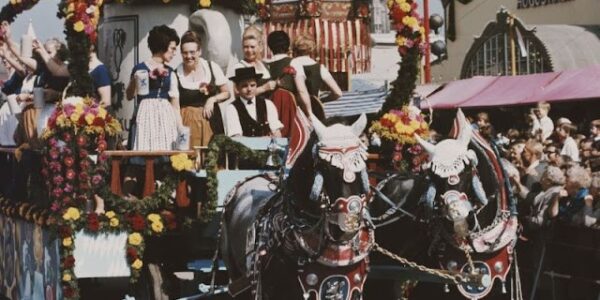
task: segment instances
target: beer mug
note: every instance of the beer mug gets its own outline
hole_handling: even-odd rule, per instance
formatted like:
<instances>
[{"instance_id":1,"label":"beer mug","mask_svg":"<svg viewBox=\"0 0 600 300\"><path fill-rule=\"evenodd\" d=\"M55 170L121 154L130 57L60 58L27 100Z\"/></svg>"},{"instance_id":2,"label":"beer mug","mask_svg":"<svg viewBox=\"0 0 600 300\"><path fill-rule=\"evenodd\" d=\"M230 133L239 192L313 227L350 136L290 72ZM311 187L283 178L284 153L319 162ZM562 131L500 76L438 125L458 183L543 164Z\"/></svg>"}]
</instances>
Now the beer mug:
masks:
<instances>
[{"instance_id":1,"label":"beer mug","mask_svg":"<svg viewBox=\"0 0 600 300\"><path fill-rule=\"evenodd\" d=\"M190 149L190 128L185 126L178 126L177 131L178 129L178 135L174 148L177 150L185 151Z\"/></svg>"},{"instance_id":2,"label":"beer mug","mask_svg":"<svg viewBox=\"0 0 600 300\"><path fill-rule=\"evenodd\" d=\"M135 72L135 77L137 89L137 94L141 96L148 95L149 93L149 74L147 70L139 70Z\"/></svg>"},{"instance_id":3,"label":"beer mug","mask_svg":"<svg viewBox=\"0 0 600 300\"><path fill-rule=\"evenodd\" d=\"M40 87L37 87L33 88L33 97L34 107L39 109L44 108L45 103L44 94L44 89Z\"/></svg>"}]
</instances>

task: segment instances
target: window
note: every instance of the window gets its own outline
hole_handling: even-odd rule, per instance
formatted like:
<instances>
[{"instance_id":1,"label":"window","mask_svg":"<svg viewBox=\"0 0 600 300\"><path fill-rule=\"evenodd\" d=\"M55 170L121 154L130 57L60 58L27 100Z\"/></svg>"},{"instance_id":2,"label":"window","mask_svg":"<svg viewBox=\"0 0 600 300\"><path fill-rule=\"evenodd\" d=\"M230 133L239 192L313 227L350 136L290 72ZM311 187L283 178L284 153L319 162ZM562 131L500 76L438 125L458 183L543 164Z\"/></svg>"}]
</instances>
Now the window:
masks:
<instances>
[{"instance_id":1,"label":"window","mask_svg":"<svg viewBox=\"0 0 600 300\"><path fill-rule=\"evenodd\" d=\"M511 42L510 26L507 25L508 14L505 10L498 12L498 18L497 22L490 23L484 30L483 34L478 38L476 38L471 48L468 52L462 67L461 78L467 78L475 76L487 76L512 75L512 61L515 61L517 75L549 72L553 71L547 51L541 42L535 35L533 30L527 30L518 19L514 19L514 25L512 26L515 52L514 57L511 50L513 46Z\"/></svg>"}]
</instances>

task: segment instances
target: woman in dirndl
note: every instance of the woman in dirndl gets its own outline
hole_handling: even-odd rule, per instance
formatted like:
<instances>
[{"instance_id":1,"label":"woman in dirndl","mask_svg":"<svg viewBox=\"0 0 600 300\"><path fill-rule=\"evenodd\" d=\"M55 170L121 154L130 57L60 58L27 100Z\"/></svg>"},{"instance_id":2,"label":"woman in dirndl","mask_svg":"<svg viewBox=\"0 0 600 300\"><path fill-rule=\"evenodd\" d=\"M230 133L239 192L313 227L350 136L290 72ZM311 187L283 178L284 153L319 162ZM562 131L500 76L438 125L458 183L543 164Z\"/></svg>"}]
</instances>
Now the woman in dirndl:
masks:
<instances>
[{"instance_id":1,"label":"woman in dirndl","mask_svg":"<svg viewBox=\"0 0 600 300\"><path fill-rule=\"evenodd\" d=\"M201 42L199 37L194 31L187 31L181 38L181 52L183 60L182 64L177 68L176 73L179 83L179 87L181 114L183 125L190 128L190 147L201 146L207 146L214 134L224 134L222 118L218 103L222 102L228 99L230 95L227 86L228 81L220 67L214 62L205 60L201 56Z\"/></svg>"},{"instance_id":2,"label":"woman in dirndl","mask_svg":"<svg viewBox=\"0 0 600 300\"><path fill-rule=\"evenodd\" d=\"M179 114L179 95L177 78L172 68L167 65L173 58L179 42L179 38L175 30L165 25L160 25L153 28L150 32L148 38L148 47L153 55L150 59L135 66L132 71L129 85L126 91L127 99L132 99L136 94L138 103L135 115L135 123L133 131L130 135L129 147L133 150L141 150L152 151L173 149L178 135L178 127L181 123L181 118Z\"/></svg>"}]
</instances>

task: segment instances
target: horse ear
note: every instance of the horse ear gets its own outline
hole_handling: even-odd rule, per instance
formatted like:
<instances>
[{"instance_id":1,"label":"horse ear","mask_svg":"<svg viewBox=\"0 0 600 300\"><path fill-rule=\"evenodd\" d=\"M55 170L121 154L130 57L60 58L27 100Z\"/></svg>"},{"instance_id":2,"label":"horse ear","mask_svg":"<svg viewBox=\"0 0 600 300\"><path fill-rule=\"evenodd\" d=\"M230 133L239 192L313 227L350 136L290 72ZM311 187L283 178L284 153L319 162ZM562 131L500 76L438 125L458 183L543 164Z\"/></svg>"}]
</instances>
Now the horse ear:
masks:
<instances>
[{"instance_id":1,"label":"horse ear","mask_svg":"<svg viewBox=\"0 0 600 300\"><path fill-rule=\"evenodd\" d=\"M360 136L364 130L367 124L367 119L365 114L363 113L358 119L358 120L353 123L352 127L352 131L356 136Z\"/></svg>"},{"instance_id":2,"label":"horse ear","mask_svg":"<svg viewBox=\"0 0 600 300\"><path fill-rule=\"evenodd\" d=\"M461 109L459 108L457 112L457 114L456 118L458 122L459 135L458 136L457 140L458 140L460 144L464 145L465 148L467 148L471 138L472 130L473 130L469 122L467 121L465 116Z\"/></svg>"},{"instance_id":3,"label":"horse ear","mask_svg":"<svg viewBox=\"0 0 600 300\"><path fill-rule=\"evenodd\" d=\"M422 139L418 134L414 134L414 136L418 143L426 150L430 157L433 156L433 155L435 151L435 145Z\"/></svg>"},{"instance_id":4,"label":"horse ear","mask_svg":"<svg viewBox=\"0 0 600 300\"><path fill-rule=\"evenodd\" d=\"M322 141L323 136L324 137L326 129L326 126L322 123L320 121L315 115L311 113L311 120L315 133L316 133L319 140L320 141Z\"/></svg>"}]
</instances>

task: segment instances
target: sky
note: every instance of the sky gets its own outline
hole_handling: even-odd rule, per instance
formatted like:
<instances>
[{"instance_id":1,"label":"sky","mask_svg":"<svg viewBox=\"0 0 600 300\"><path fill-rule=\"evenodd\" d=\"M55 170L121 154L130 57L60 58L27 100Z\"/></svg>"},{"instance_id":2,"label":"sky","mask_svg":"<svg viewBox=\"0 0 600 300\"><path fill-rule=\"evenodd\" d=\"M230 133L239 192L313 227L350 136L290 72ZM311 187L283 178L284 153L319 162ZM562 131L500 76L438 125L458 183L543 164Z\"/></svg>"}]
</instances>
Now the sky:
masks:
<instances>
[{"instance_id":1,"label":"sky","mask_svg":"<svg viewBox=\"0 0 600 300\"><path fill-rule=\"evenodd\" d=\"M40 0L38 4L31 9L17 16L14 22L11 26L13 39L15 42L19 42L21 36L26 32L30 19L34 27L34 30L38 39L43 41L48 39L54 37L64 40L63 27L63 21L59 19L56 15L58 11L58 6L59 0ZM9 1L7 0L0 0L0 7L4 7Z\"/></svg>"},{"instance_id":2,"label":"sky","mask_svg":"<svg viewBox=\"0 0 600 300\"><path fill-rule=\"evenodd\" d=\"M63 24L62 20L58 19L56 15L58 8L59 0L40 0L36 6L18 16L12 26L13 36L15 41L26 32L28 24L31 21L38 39L43 40L54 37L64 40L63 28ZM441 0L430 0L430 14L437 13L443 16L443 10ZM7 4L10 0L0 0L0 8ZM417 0L419 3L419 7L422 8L422 0Z\"/></svg>"}]
</instances>

